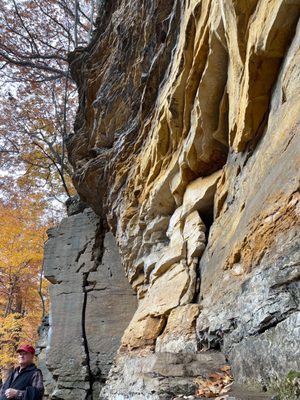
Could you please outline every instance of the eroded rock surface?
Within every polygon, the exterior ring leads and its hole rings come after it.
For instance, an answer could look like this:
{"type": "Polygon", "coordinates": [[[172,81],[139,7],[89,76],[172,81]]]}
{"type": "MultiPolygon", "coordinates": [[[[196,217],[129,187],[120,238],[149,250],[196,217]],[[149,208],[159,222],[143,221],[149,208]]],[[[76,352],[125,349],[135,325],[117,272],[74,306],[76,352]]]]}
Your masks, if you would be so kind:
{"type": "Polygon", "coordinates": [[[120,343],[121,337],[136,309],[136,296],[125,277],[120,263],[120,259],[113,235],[104,231],[99,217],[90,209],[86,209],[82,212],[64,219],[58,227],[49,231],[49,238],[45,246],[44,269],[46,278],[53,283],[50,288],[51,305],[49,327],[46,323],[44,336],[48,335],[48,341],[44,343],[43,334],[40,342],[42,367],[46,382],[46,394],[49,398],[66,400],[71,399],[84,399],[91,398],[92,393],[96,399],[101,387],[101,383],[105,381],[120,343]]]}
{"type": "Polygon", "coordinates": [[[129,399],[169,399],[181,394],[191,395],[195,394],[196,389],[195,378],[200,375],[204,377],[207,377],[226,362],[223,355],[217,352],[193,354],[189,353],[183,353],[179,354],[166,352],[154,354],[147,351],[143,353],[143,358],[138,352],[136,355],[134,351],[131,354],[119,355],[116,361],[116,365],[111,372],[111,377],[102,392],[101,399],[112,398],[129,399]],[[118,383],[116,386],[113,377],[118,377],[118,383]]]}
{"type": "MultiPolygon", "coordinates": [[[[201,350],[214,350],[224,354],[230,362],[237,382],[256,384],[267,387],[284,378],[291,369],[299,370],[299,229],[300,29],[299,24],[300,2],[296,0],[251,1],[247,0],[195,0],[137,1],[101,1],[97,30],[89,48],[75,51],[70,57],[72,74],[78,83],[80,102],[74,133],[68,140],[69,157],[74,167],[74,182],[82,200],[89,204],[106,222],[116,238],[124,271],[138,298],[138,307],[123,335],[117,359],[101,394],[103,399],[172,398],[180,375],[180,387],[191,391],[191,376],[187,372],[163,377],[163,384],[156,378],[174,362],[182,366],[181,357],[192,358],[196,372],[201,370],[201,350]],[[153,366],[152,360],[165,360],[159,375],[153,366]],[[145,377],[139,370],[150,367],[145,377]]],[[[55,281],[62,280],[53,290],[66,290],[61,276],[54,270],[55,281]]],[[[71,307],[80,309],[82,294],[80,290],[71,307]]],[[[96,279],[96,287],[107,284],[96,279]]]]}

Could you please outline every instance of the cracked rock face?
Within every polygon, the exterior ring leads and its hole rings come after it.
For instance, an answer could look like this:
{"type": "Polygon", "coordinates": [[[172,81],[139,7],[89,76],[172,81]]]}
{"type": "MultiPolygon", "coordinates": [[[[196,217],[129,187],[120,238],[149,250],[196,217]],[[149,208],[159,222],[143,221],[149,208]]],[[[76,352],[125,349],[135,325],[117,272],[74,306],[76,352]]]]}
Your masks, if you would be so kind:
{"type": "MultiPolygon", "coordinates": [[[[191,375],[177,372],[180,382],[164,375],[173,362],[186,371],[185,357],[201,372],[199,350],[208,349],[222,352],[230,362],[237,381],[243,383],[258,383],[267,387],[284,378],[291,369],[300,370],[298,313],[299,309],[299,231],[300,30],[299,25],[300,3],[296,0],[251,1],[247,0],[195,0],[137,1],[102,1],[94,39],[88,48],[75,51],[70,57],[72,74],[78,85],[80,101],[74,133],[68,140],[69,158],[74,167],[74,183],[82,200],[88,204],[104,219],[115,236],[122,262],[122,268],[138,299],[138,306],[129,324],[125,326],[118,355],[100,395],[102,399],[164,398],[190,391],[191,375]],[[162,378],[162,387],[155,383],[162,378]]],[[[80,271],[71,278],[64,278],[64,272],[49,268],[48,278],[57,282],[53,290],[66,291],[64,280],[90,273],[85,285],[99,294],[105,282],[91,276],[97,272],[86,270],[85,253],[88,246],[75,263],[80,271]]],[[[71,306],[80,310],[84,295],[81,289],[71,306]]],[[[86,376],[82,367],[75,371],[86,376]]]]}
{"type": "Polygon", "coordinates": [[[52,282],[50,290],[51,305],[49,325],[45,327],[48,332],[48,339],[45,344],[42,334],[40,344],[41,351],[40,361],[46,359],[46,365],[42,361],[42,367],[46,381],[46,398],[61,399],[82,399],[91,398],[92,393],[96,399],[102,383],[106,378],[111,367],[113,359],[120,344],[120,340],[123,333],[136,309],[136,296],[125,277],[121,266],[120,259],[113,235],[104,231],[101,225],[99,217],[90,209],[86,209],[81,213],[64,219],[58,227],[49,231],[49,238],[45,246],[44,270],[46,278],[52,282]]]}

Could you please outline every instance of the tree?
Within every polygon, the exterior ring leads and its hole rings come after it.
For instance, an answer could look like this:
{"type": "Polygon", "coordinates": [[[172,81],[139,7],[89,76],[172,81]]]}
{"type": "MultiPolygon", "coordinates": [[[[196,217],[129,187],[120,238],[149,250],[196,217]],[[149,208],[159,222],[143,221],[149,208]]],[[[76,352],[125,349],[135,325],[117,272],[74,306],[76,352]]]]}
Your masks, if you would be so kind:
{"type": "Polygon", "coordinates": [[[28,302],[30,302],[30,289],[36,287],[39,282],[38,277],[42,260],[43,245],[45,236],[45,228],[40,216],[41,212],[33,201],[32,196],[30,201],[22,201],[21,207],[15,205],[0,203],[0,228],[1,232],[0,241],[1,252],[0,257],[0,308],[5,317],[10,314],[16,312],[21,314],[25,313],[28,302]]]}
{"type": "Polygon", "coordinates": [[[41,206],[42,202],[37,199],[33,192],[24,199],[22,191],[17,194],[12,192],[5,200],[0,201],[0,278],[0,367],[6,367],[13,361],[15,350],[21,341],[35,341],[37,337],[37,331],[43,312],[44,304],[47,300],[46,284],[42,282],[42,291],[43,303],[40,299],[40,288],[42,276],[41,268],[43,253],[43,246],[46,235],[47,222],[44,217],[44,210],[41,206]]]}
{"type": "Polygon", "coordinates": [[[66,159],[65,152],[65,140],[70,132],[77,100],[75,85],[70,75],[67,61],[68,53],[79,45],[84,45],[90,40],[96,13],[95,9],[100,6],[100,2],[78,0],[74,3],[70,0],[50,0],[46,2],[42,0],[4,0],[0,5],[1,36],[0,43],[0,78],[2,88],[0,92],[2,96],[0,115],[0,168],[10,169],[19,173],[53,197],[55,194],[57,199],[64,198],[63,192],[69,197],[72,191],[70,181],[72,170],[66,159]]]}
{"type": "Polygon", "coordinates": [[[3,0],[0,4],[0,98],[0,246],[0,367],[9,366],[14,357],[14,353],[20,341],[36,341],[37,327],[47,305],[44,283],[42,279],[42,251],[46,228],[53,218],[49,204],[49,198],[60,200],[72,193],[70,178],[72,171],[65,155],[65,139],[70,133],[77,100],[75,85],[71,77],[67,61],[68,53],[78,46],[84,45],[91,39],[96,8],[101,2],[78,0],[74,2],[69,0],[3,0]]]}
{"type": "Polygon", "coordinates": [[[80,0],[75,3],[70,0],[2,0],[0,4],[0,101],[0,297],[0,367],[9,366],[13,360],[15,351],[20,341],[35,341],[41,317],[47,308],[47,299],[42,269],[42,253],[46,228],[54,220],[49,205],[49,198],[60,200],[72,193],[70,178],[72,171],[65,155],[65,139],[70,132],[76,103],[76,89],[71,77],[67,61],[68,53],[78,45],[85,45],[91,36],[95,11],[93,2],[80,0]]]}
{"type": "Polygon", "coordinates": [[[66,106],[60,103],[65,102],[61,95],[57,82],[48,82],[43,86],[47,86],[47,93],[44,87],[36,87],[34,96],[27,93],[27,86],[19,85],[14,95],[10,94],[8,101],[0,103],[0,126],[1,144],[0,151],[2,155],[0,164],[1,168],[9,171],[13,169],[13,174],[23,175],[25,180],[30,181],[32,186],[39,188],[49,195],[58,199],[64,192],[68,197],[72,192],[72,187],[70,181],[72,170],[62,149],[62,138],[69,134],[71,130],[71,116],[74,109],[75,96],[69,90],[65,91],[68,96],[66,106]],[[69,112],[69,118],[64,119],[64,112],[69,112]]]}
{"type": "MultiPolygon", "coordinates": [[[[94,23],[95,7],[94,1],[70,0],[50,0],[46,2],[42,0],[3,0],[0,6],[0,19],[2,23],[2,37],[0,43],[0,60],[2,69],[1,78],[6,81],[8,77],[11,82],[22,82],[30,80],[36,82],[55,80],[62,78],[68,78],[67,54],[79,45],[85,45],[90,41],[91,27],[94,23]]],[[[99,7],[99,1],[96,6],[99,7]]]]}

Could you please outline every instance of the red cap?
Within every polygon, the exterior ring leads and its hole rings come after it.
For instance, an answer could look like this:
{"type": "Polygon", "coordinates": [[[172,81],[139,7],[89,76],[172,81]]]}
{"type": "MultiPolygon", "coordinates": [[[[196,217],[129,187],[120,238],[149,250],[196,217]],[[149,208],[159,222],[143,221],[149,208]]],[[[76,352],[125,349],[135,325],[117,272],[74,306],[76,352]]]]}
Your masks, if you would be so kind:
{"type": "Polygon", "coordinates": [[[35,354],[35,350],[32,346],[27,344],[28,345],[23,345],[19,346],[19,349],[18,347],[17,352],[21,352],[22,351],[33,354],[33,355],[35,354]]]}

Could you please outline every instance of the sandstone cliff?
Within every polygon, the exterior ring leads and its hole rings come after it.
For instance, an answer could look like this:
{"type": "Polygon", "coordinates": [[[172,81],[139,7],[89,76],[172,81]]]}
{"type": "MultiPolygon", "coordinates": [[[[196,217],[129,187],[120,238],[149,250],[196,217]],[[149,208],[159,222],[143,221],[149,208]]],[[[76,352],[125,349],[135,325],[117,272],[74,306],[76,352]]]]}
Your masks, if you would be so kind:
{"type": "MultiPolygon", "coordinates": [[[[122,337],[117,357],[106,381],[99,379],[102,399],[172,398],[178,393],[192,394],[195,388],[194,377],[205,373],[203,369],[224,363],[228,358],[236,382],[269,388],[284,380],[289,371],[299,371],[300,350],[299,275],[299,218],[300,28],[298,24],[300,5],[299,0],[188,0],[138,0],[102,1],[96,31],[91,45],[70,55],[71,71],[78,85],[80,100],[74,134],[68,140],[69,158],[74,167],[74,184],[83,201],[89,204],[116,238],[122,264],[118,277],[126,276],[138,299],[137,309],[131,319],[134,304],[129,306],[127,318],[117,336],[122,337]]],[[[54,271],[55,283],[52,301],[80,275],[66,271],[60,279],[54,271]]],[[[87,325],[91,342],[102,337],[102,322],[91,308],[87,325]]],[[[95,287],[105,285],[107,277],[99,278],[94,270],[83,267],[82,274],[94,274],[95,287]]],[[[73,313],[78,314],[83,294],[81,289],[72,300],[73,313]]],[[[61,318],[59,307],[52,307],[52,319],[61,318]]],[[[67,327],[62,327],[55,334],[65,337],[67,327]]],[[[116,305],[113,295],[107,304],[116,305]]],[[[74,341],[82,337],[74,331],[74,341]]],[[[106,363],[105,353],[98,363],[106,363]]],[[[97,295],[94,301],[101,308],[97,295]]],[[[99,313],[106,316],[105,307],[99,313]]],[[[54,375],[61,377],[59,369],[54,375]]]]}

